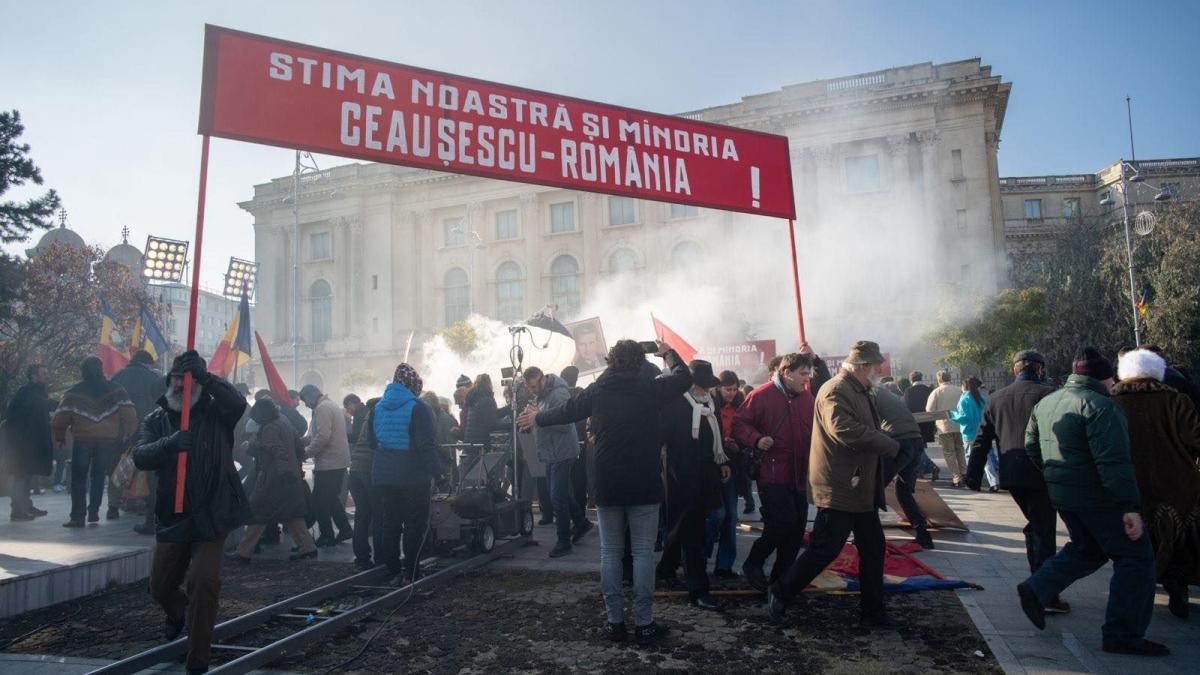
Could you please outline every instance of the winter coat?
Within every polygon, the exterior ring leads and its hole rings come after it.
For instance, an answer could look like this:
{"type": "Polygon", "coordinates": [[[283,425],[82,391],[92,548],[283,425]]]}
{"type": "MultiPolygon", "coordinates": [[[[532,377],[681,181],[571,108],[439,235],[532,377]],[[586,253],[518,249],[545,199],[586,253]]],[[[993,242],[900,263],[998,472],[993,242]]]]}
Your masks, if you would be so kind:
{"type": "Polygon", "coordinates": [[[1135,512],[1140,510],[1141,498],[1132,463],[1126,417],[1120,406],[1111,400],[1104,385],[1095,379],[1082,375],[1071,375],[1063,388],[1049,394],[1036,405],[1026,430],[1025,447],[1032,462],[1043,474],[1053,504],[1058,510],[1078,512],[1104,511],[1135,512]]]}
{"type": "Polygon", "coordinates": [[[150,368],[140,363],[131,363],[112,376],[111,381],[125,390],[133,404],[139,422],[156,408],[157,400],[164,394],[166,388],[166,379],[150,368]]]}
{"type": "Polygon", "coordinates": [[[378,486],[398,487],[427,485],[443,476],[445,471],[435,440],[435,419],[432,409],[413,395],[403,384],[393,382],[388,385],[381,399],[372,408],[366,425],[371,447],[375,450],[372,467],[372,484],[378,486]]]}
{"type": "Polygon", "coordinates": [[[350,456],[345,417],[341,408],[327,396],[322,396],[314,409],[307,448],[307,455],[314,460],[314,471],[345,469],[350,466],[350,456]]]}
{"type": "Polygon", "coordinates": [[[974,440],[967,471],[967,482],[973,486],[981,485],[989,450],[995,445],[998,452],[999,464],[999,488],[1004,489],[1045,489],[1045,482],[1039,470],[1033,465],[1025,451],[1025,431],[1035,405],[1054,390],[1022,373],[1015,382],[997,391],[988,398],[977,435],[974,440]]]}
{"type": "Polygon", "coordinates": [[[381,398],[372,398],[363,406],[355,416],[352,428],[358,432],[353,435],[350,448],[351,456],[350,472],[370,475],[372,471],[374,454],[374,449],[371,445],[371,439],[366,426],[367,421],[370,417],[371,410],[381,398]]]}
{"type": "Polygon", "coordinates": [[[67,429],[71,431],[75,443],[90,443],[109,447],[115,450],[123,449],[125,441],[137,433],[139,423],[133,404],[125,390],[107,380],[83,380],[68,390],[52,417],[51,424],[54,440],[60,445],[65,443],[67,429]]]}
{"type": "Polygon", "coordinates": [[[222,539],[230,532],[248,522],[252,514],[232,457],[233,430],[247,405],[243,396],[226,380],[211,374],[204,378],[202,395],[191,410],[189,424],[194,433],[194,445],[187,455],[183,508],[181,513],[175,513],[175,496],[177,480],[177,452],[167,447],[167,440],[179,427],[181,413],[169,409],[166,397],[160,398],[157,408],[143,419],[134,453],[135,466],[142,471],[156,471],[158,478],[155,508],[157,519],[157,539],[164,542],[185,543],[222,539]]]}
{"type": "Polygon", "coordinates": [[[455,443],[453,429],[457,426],[457,422],[451,414],[440,407],[435,411],[436,419],[436,442],[439,448],[451,444],[455,443]]]}
{"type": "Polygon", "coordinates": [[[897,440],[917,440],[922,438],[920,429],[912,414],[903,400],[889,388],[881,386],[874,388],[875,398],[878,412],[880,416],[881,430],[890,437],[897,440]]]}
{"type": "Polygon", "coordinates": [[[817,507],[854,513],[871,512],[885,507],[882,479],[882,461],[884,457],[895,457],[899,449],[899,443],[882,432],[878,411],[873,392],[844,370],[820,388],[815,400],[815,426],[813,430],[809,470],[809,499],[817,507]]]}
{"type": "Polygon", "coordinates": [[[250,499],[253,523],[268,524],[278,523],[305,517],[307,512],[306,498],[302,481],[302,471],[299,457],[303,455],[303,445],[293,428],[279,413],[275,405],[259,409],[270,412],[255,419],[259,426],[256,437],[250,444],[250,452],[256,460],[256,480],[250,499]]]}
{"type": "Polygon", "coordinates": [[[1200,410],[1200,386],[1190,380],[1181,372],[1178,369],[1168,366],[1165,371],[1163,381],[1164,384],[1186,395],[1197,409],[1200,410]]]}
{"type": "Polygon", "coordinates": [[[671,373],[663,378],[649,379],[643,371],[606,369],[583,393],[554,409],[539,412],[536,417],[537,426],[550,426],[575,422],[591,417],[591,430],[595,437],[595,469],[596,503],[600,506],[625,506],[655,504],[663,502],[659,430],[659,413],[664,406],[678,398],[691,387],[692,377],[687,367],[673,350],[665,357],[671,373]]]}
{"type": "Polygon", "coordinates": [[[282,415],[292,426],[298,437],[304,437],[308,429],[308,423],[300,412],[293,406],[286,404],[279,404],[279,408],[282,415]]]}
{"type": "Polygon", "coordinates": [[[1200,415],[1187,395],[1161,382],[1151,379],[1135,379],[1118,383],[1113,391],[1113,399],[1123,410],[1128,421],[1131,454],[1144,515],[1155,545],[1159,580],[1173,561],[1179,567],[1179,556],[1192,562],[1181,566],[1191,569],[1189,584],[1200,580],[1200,533],[1195,526],[1200,515],[1200,470],[1196,467],[1200,454],[1200,415]]]}
{"type": "Polygon", "coordinates": [[[987,402],[987,397],[981,395],[983,403],[979,403],[967,392],[963,392],[960,397],[956,406],[950,413],[950,420],[957,424],[963,438],[964,446],[970,447],[974,440],[979,428],[982,418],[983,410],[987,402]]]}
{"type": "Polygon", "coordinates": [[[676,523],[682,514],[693,509],[698,509],[705,513],[722,504],[720,466],[714,459],[713,447],[714,439],[710,425],[702,418],[699,427],[699,439],[692,439],[693,408],[684,397],[679,397],[665,406],[660,413],[660,434],[666,450],[666,487],[667,523],[676,523]]]}
{"type": "Polygon", "coordinates": [[[52,474],[53,448],[51,439],[50,406],[46,386],[38,384],[28,383],[17,390],[10,401],[5,416],[3,446],[5,454],[4,461],[11,476],[46,476],[52,474]]]}
{"type": "MultiPolygon", "coordinates": [[[[732,427],[733,437],[741,446],[759,454],[760,458],[758,484],[785,486],[797,491],[806,490],[814,414],[814,396],[808,389],[797,394],[789,390],[777,374],[773,379],[752,391],[735,414],[732,427]],[[767,435],[774,440],[772,447],[765,451],[758,450],[758,442],[767,435]]],[[[811,390],[816,392],[829,378],[829,371],[823,359],[816,358],[811,390]]]]}
{"type": "Polygon", "coordinates": [[[482,390],[471,390],[466,397],[464,414],[466,421],[464,431],[464,443],[491,446],[491,434],[497,425],[497,407],[493,394],[482,390]]]}
{"type": "MultiPolygon", "coordinates": [[[[925,412],[949,412],[955,410],[962,395],[961,387],[948,383],[940,385],[931,392],[924,408],[925,412]]],[[[935,422],[938,434],[946,434],[950,433],[961,434],[961,430],[956,423],[949,419],[940,419],[935,422]]]]}
{"type": "MultiPolygon", "coordinates": [[[[576,458],[579,454],[579,441],[576,424],[569,424],[537,427],[534,431],[538,459],[545,464],[550,464],[576,458]]],[[[571,398],[569,389],[564,381],[556,375],[546,374],[542,392],[537,396],[537,406],[539,411],[551,410],[568,402],[571,398]]]]}
{"type": "MultiPolygon", "coordinates": [[[[913,383],[903,394],[904,400],[910,412],[917,413],[926,411],[926,407],[932,388],[923,383],[913,383]]],[[[924,422],[919,424],[923,439],[927,444],[935,441],[937,428],[935,422],[924,422]]]]}

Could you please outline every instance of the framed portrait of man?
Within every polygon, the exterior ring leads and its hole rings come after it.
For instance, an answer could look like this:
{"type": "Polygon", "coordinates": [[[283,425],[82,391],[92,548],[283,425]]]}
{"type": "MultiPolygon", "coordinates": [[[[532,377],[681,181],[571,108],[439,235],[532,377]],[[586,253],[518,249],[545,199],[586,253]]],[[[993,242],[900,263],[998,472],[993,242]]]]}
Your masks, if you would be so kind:
{"type": "Polygon", "coordinates": [[[594,317],[566,324],[565,325],[575,342],[576,348],[576,354],[573,365],[579,369],[580,375],[585,375],[603,370],[606,366],[607,346],[599,317],[594,317]]]}

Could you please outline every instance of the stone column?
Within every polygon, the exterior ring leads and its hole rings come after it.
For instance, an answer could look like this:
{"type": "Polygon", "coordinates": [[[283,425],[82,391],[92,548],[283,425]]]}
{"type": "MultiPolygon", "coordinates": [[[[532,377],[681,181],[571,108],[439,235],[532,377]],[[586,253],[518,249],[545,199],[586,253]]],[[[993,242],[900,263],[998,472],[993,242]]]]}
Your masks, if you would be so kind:
{"type": "Polygon", "coordinates": [[[350,325],[348,333],[351,337],[363,338],[366,334],[366,304],[364,284],[365,272],[364,223],[362,217],[356,217],[351,220],[349,227],[350,242],[349,249],[352,261],[350,291],[349,295],[350,305],[350,325]]]}
{"type": "Polygon", "coordinates": [[[470,287],[470,306],[474,312],[485,316],[491,313],[490,303],[488,303],[486,291],[488,284],[486,253],[484,249],[479,248],[480,243],[472,233],[477,232],[483,238],[483,219],[484,211],[483,204],[476,202],[467,204],[464,236],[467,249],[468,276],[470,287]]]}
{"type": "Polygon", "coordinates": [[[938,195],[940,191],[942,178],[937,153],[940,135],[935,129],[917,131],[917,138],[921,152],[923,184],[923,200],[927,230],[930,235],[941,237],[943,230],[942,215],[938,195]]]}
{"type": "Polygon", "coordinates": [[[822,228],[829,225],[835,214],[834,206],[836,202],[838,191],[838,183],[835,171],[834,151],[832,145],[817,145],[807,148],[809,154],[813,159],[814,166],[815,210],[814,230],[818,231],[822,228]]]}
{"type": "Polygon", "coordinates": [[[519,220],[520,233],[524,240],[525,254],[523,264],[525,275],[524,301],[527,315],[539,309],[548,301],[543,291],[542,239],[544,232],[541,203],[537,191],[520,194],[519,220]]]}
{"type": "Polygon", "coordinates": [[[601,259],[604,253],[601,249],[600,239],[601,229],[606,226],[607,220],[605,210],[607,196],[591,193],[582,193],[581,198],[581,211],[578,225],[581,229],[583,240],[577,256],[580,264],[579,277],[580,301],[581,307],[588,299],[587,291],[595,286],[600,280],[599,271],[602,264],[601,259]]]}
{"type": "Polygon", "coordinates": [[[333,301],[338,310],[333,313],[335,336],[340,339],[345,339],[351,334],[352,324],[352,277],[355,264],[350,239],[350,218],[338,217],[333,225],[336,236],[334,248],[336,276],[333,301]]]}

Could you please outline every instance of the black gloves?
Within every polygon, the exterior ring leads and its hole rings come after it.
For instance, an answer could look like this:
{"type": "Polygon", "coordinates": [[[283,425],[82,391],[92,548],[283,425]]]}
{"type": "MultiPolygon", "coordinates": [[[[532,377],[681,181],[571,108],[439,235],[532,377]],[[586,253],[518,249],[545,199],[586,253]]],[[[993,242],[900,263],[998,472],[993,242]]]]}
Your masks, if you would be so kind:
{"type": "Polygon", "coordinates": [[[194,445],[194,431],[188,431],[178,430],[166,438],[166,442],[165,446],[169,451],[178,452],[185,452],[191,450],[194,445]]]}
{"type": "Polygon", "coordinates": [[[186,373],[188,372],[192,373],[194,380],[202,384],[207,382],[209,375],[206,362],[196,351],[190,350],[181,355],[177,363],[177,369],[186,373]]]}

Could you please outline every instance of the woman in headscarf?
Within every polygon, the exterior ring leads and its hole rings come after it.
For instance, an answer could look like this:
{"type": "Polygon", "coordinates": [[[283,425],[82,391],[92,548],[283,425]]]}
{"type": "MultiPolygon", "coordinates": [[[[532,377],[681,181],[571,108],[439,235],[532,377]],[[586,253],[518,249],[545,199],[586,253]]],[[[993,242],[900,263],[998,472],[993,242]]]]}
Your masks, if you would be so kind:
{"type": "Polygon", "coordinates": [[[266,527],[275,523],[283,523],[299,550],[290,556],[291,561],[317,557],[317,547],[305,523],[306,503],[301,465],[304,455],[304,446],[289,422],[281,416],[277,405],[271,399],[260,399],[251,409],[245,432],[250,437],[249,452],[256,461],[255,485],[250,497],[250,504],[253,517],[246,529],[237,551],[232,556],[242,562],[249,562],[256,546],[266,527]]]}
{"type": "Polygon", "coordinates": [[[1155,550],[1157,580],[1169,594],[1169,610],[1180,619],[1188,616],[1188,584],[1200,582],[1200,471],[1195,463],[1200,453],[1200,414],[1187,396],[1163,383],[1166,365],[1162,357],[1149,350],[1137,349],[1121,355],[1118,366],[1119,383],[1113,388],[1113,397],[1126,413],[1132,458],[1141,499],[1142,513],[1155,550]]]}

